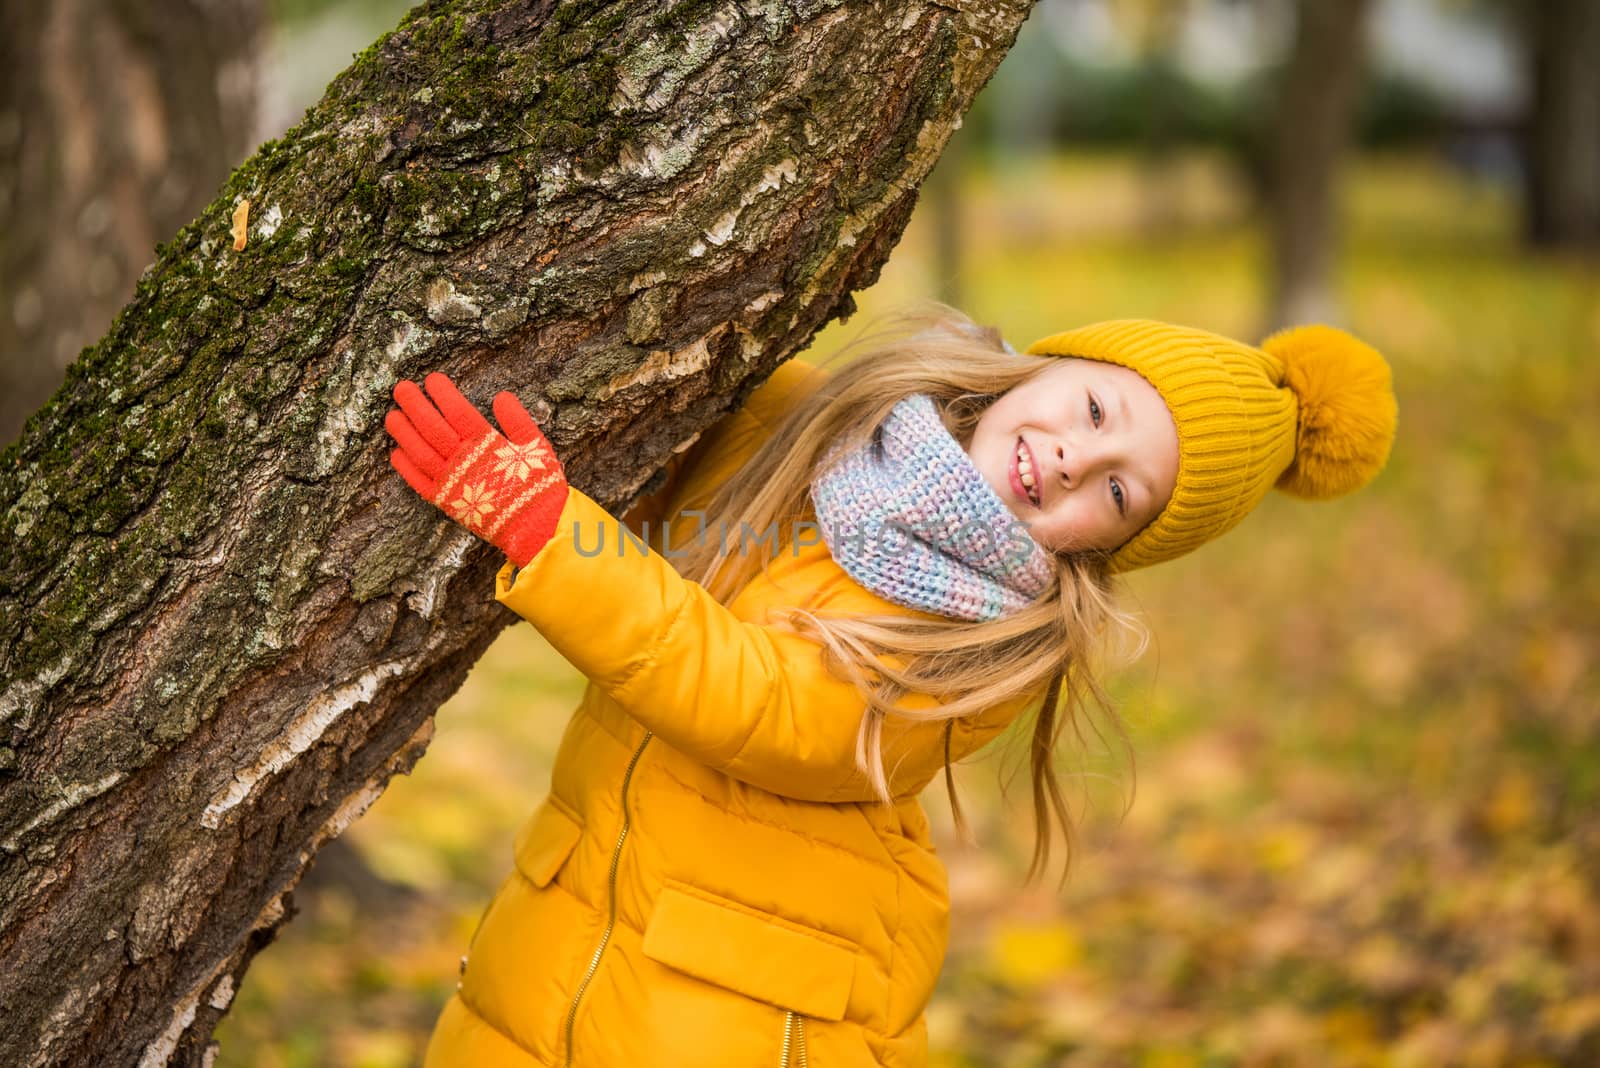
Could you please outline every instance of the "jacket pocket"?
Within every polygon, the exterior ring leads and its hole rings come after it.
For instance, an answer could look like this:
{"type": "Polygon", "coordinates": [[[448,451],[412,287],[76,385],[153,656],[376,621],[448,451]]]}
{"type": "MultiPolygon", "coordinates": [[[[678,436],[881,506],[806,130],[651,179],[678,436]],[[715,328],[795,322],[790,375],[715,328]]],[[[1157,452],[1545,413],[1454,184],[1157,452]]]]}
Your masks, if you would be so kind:
{"type": "Polygon", "coordinates": [[[766,915],[700,891],[668,886],[662,890],[647,924],[642,949],[644,956],[701,980],[802,1015],[827,1022],[843,1019],[854,976],[855,954],[840,941],[795,923],[766,915]]]}
{"type": "Polygon", "coordinates": [[[550,883],[575,847],[581,836],[583,826],[551,795],[544,801],[518,832],[514,846],[515,863],[520,872],[537,887],[544,888],[550,883]]]}

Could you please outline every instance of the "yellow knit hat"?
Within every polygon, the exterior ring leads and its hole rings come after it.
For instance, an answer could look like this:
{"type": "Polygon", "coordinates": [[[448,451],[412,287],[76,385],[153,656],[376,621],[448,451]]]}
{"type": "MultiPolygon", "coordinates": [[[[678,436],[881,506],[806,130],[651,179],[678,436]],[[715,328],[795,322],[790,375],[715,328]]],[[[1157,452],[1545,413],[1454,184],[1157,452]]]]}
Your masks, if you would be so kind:
{"type": "Polygon", "coordinates": [[[1137,372],[1157,389],[1174,418],[1179,440],[1179,466],[1174,493],[1161,513],[1111,555],[1112,571],[1126,571],[1178,557],[1234,527],[1273,487],[1302,498],[1327,499],[1365,486],[1386,464],[1394,439],[1398,412],[1390,367],[1377,351],[1341,330],[1326,326],[1303,326],[1279,332],[1256,348],[1209,332],[1143,319],[1103,322],[1043,338],[1027,348],[1030,354],[1079,357],[1121,365],[1137,372]]]}

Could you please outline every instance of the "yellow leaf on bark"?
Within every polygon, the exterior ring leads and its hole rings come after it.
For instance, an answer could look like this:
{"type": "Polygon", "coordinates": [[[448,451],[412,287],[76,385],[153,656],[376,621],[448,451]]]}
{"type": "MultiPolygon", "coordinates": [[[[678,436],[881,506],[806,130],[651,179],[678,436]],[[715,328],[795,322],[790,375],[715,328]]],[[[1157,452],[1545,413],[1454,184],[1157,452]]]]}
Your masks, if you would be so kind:
{"type": "Polygon", "coordinates": [[[232,234],[234,241],[233,247],[237,251],[242,250],[246,247],[248,218],[249,214],[250,203],[249,199],[242,199],[235,209],[232,218],[232,234]]]}

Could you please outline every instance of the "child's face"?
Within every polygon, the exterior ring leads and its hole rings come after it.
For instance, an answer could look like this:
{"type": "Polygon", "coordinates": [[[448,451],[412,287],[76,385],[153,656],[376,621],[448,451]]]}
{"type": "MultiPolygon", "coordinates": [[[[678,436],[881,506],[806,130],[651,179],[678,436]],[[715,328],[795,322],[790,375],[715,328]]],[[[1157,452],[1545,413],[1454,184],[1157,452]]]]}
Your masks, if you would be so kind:
{"type": "Polygon", "coordinates": [[[1056,552],[1087,548],[1115,550],[1162,511],[1174,490],[1178,465],[1178,440],[1175,424],[1159,392],[1135,371],[1110,363],[1078,358],[1058,358],[1043,372],[1005,393],[981,415],[966,451],[989,484],[1041,545],[1056,552]],[[1032,492],[1024,487],[1019,448],[1031,467],[1032,492]]]}

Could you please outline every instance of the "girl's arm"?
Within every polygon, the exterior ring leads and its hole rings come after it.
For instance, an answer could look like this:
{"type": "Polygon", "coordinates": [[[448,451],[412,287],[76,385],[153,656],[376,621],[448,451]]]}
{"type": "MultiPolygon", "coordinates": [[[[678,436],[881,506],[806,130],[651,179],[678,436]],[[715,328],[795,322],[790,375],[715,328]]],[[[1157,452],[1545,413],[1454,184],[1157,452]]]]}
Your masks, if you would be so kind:
{"type": "MultiPolygon", "coordinates": [[[[834,802],[871,800],[875,795],[855,764],[856,740],[866,703],[855,686],[828,673],[818,644],[798,634],[740,619],[696,583],[683,578],[663,556],[630,543],[617,555],[618,521],[582,492],[571,489],[552,538],[526,567],[515,573],[509,563],[497,580],[497,598],[539,629],[557,650],[636,719],[669,744],[714,769],[761,788],[799,799],[834,802]],[[605,551],[594,552],[603,527],[605,551]]],[[[893,796],[918,794],[943,766],[945,722],[919,722],[891,716],[884,726],[884,754],[893,796]]],[[[959,720],[951,740],[951,759],[958,759],[987,741],[1027,703],[1018,702],[976,719],[959,720]]],[[[909,709],[936,707],[936,700],[911,694],[900,705],[909,709]]]]}
{"type": "MultiPolygon", "coordinates": [[[[441,374],[426,379],[431,399],[409,381],[394,390],[403,411],[392,411],[385,425],[401,446],[390,458],[410,485],[462,524],[495,544],[521,569],[513,581],[511,564],[501,574],[496,596],[536,626],[566,658],[663,740],[704,763],[764,789],[809,801],[865,801],[876,796],[855,765],[856,738],[866,703],[854,685],[827,672],[819,645],[789,631],[741,620],[698,585],[680,576],[665,558],[630,539],[623,554],[617,556],[621,523],[588,497],[570,488],[547,440],[511,393],[498,394],[493,409],[506,434],[499,434],[441,374]],[[603,529],[607,551],[595,551],[603,529]]],[[[945,724],[890,717],[884,729],[885,763],[893,796],[915,794],[943,765],[945,724]]],[[[956,760],[995,734],[1026,701],[956,725],[949,747],[956,760]]],[[[911,694],[900,707],[931,708],[933,699],[911,694]]],[[[886,610],[881,601],[865,610],[886,610]]]]}

